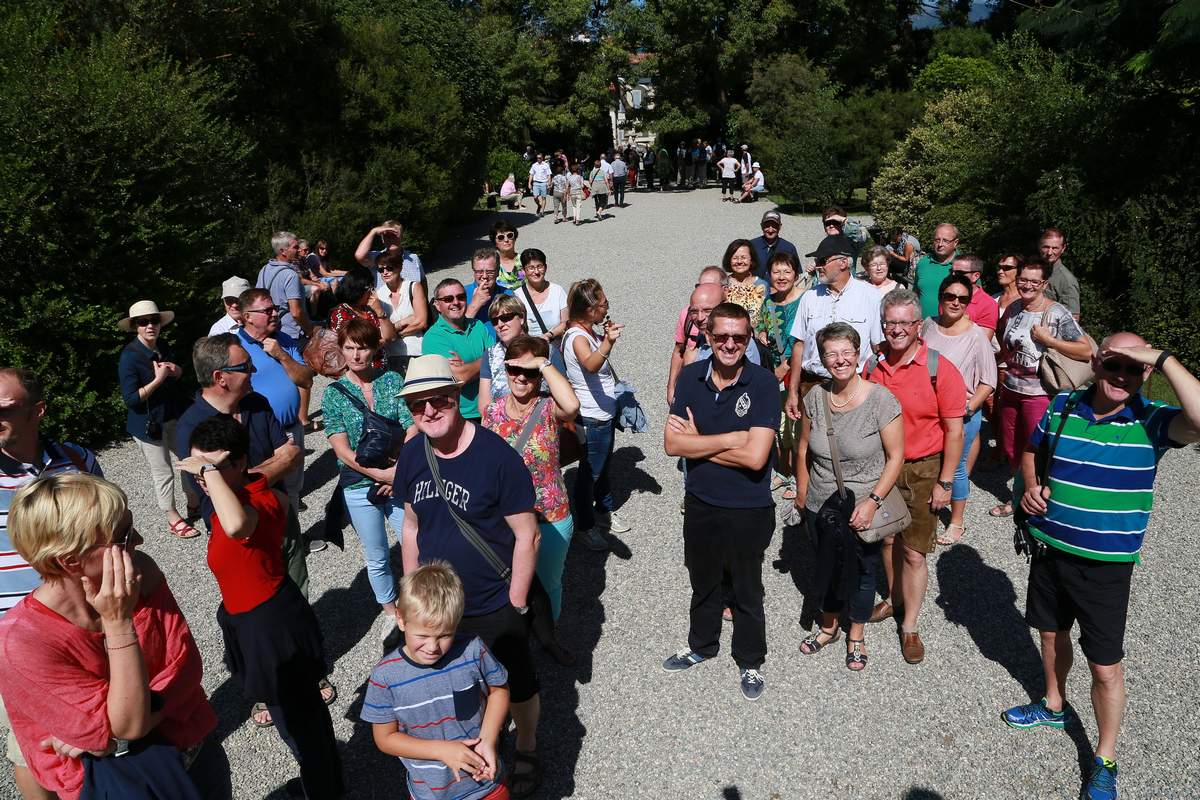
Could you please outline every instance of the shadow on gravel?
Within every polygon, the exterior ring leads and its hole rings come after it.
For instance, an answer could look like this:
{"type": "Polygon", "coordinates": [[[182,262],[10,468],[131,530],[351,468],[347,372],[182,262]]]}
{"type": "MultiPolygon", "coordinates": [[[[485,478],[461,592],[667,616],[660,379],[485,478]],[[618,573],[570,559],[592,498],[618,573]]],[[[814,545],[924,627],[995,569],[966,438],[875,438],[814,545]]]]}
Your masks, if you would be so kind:
{"type": "MultiPolygon", "coordinates": [[[[305,467],[303,485],[301,491],[301,497],[305,497],[324,488],[338,477],[338,467],[335,452],[331,448],[324,451],[313,461],[305,467]]],[[[327,493],[324,500],[328,500],[327,493]]]]}
{"type": "MultiPolygon", "coordinates": [[[[940,555],[937,560],[937,574],[940,593],[935,601],[948,622],[965,627],[981,654],[1005,668],[1020,685],[1030,699],[1035,701],[1043,696],[1045,688],[1038,642],[1021,613],[1013,583],[1004,570],[987,565],[971,545],[959,544],[940,555]]],[[[1094,754],[1089,738],[1076,714],[1071,715],[1065,731],[1076,747],[1082,780],[1089,776],[1094,754]]],[[[1014,569],[1026,570],[1025,561],[1013,558],[1014,569]]]]}
{"type": "Polygon", "coordinates": [[[933,790],[922,787],[911,787],[903,796],[903,800],[944,800],[943,795],[933,790]]]}
{"type": "Polygon", "coordinates": [[[814,550],[805,527],[800,525],[781,528],[780,544],[778,556],[772,563],[772,567],[781,574],[788,574],[797,590],[803,598],[799,622],[802,628],[809,631],[820,612],[820,598],[815,596],[810,600],[808,596],[813,576],[814,550]]]}
{"type": "Polygon", "coordinates": [[[663,490],[657,479],[637,465],[645,460],[645,455],[639,447],[631,446],[622,446],[613,451],[610,472],[615,507],[620,509],[633,493],[642,493],[661,495],[663,490]]]}
{"type": "MultiPolygon", "coordinates": [[[[456,229],[463,234],[447,240],[437,248],[424,265],[427,273],[435,272],[468,261],[475,250],[480,247],[489,246],[488,234],[492,226],[499,220],[504,220],[518,229],[518,241],[521,228],[539,221],[531,198],[526,198],[527,210],[513,211],[506,210],[479,214],[468,224],[456,229]]],[[[546,208],[551,209],[553,204],[548,204],[546,208]]],[[[518,243],[518,250],[522,249],[522,245],[518,243]]]]}

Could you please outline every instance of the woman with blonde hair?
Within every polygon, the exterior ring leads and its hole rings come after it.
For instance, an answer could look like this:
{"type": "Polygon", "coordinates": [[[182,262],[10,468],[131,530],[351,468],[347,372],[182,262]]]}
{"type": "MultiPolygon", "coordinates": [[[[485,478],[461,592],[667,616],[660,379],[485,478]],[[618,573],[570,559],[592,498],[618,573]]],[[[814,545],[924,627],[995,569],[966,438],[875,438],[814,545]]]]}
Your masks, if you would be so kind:
{"type": "Polygon", "coordinates": [[[231,793],[228,766],[219,741],[205,741],[218,722],[201,685],[203,663],[192,634],[160,569],[149,556],[136,550],[143,540],[134,525],[125,494],[115,485],[91,474],[67,473],[41,478],[19,490],[12,499],[7,522],[13,545],[45,582],[8,611],[0,622],[0,687],[14,733],[36,781],[47,790],[70,800],[83,796],[210,798],[228,798],[231,793]],[[157,794],[151,794],[145,784],[153,780],[157,794]]]}

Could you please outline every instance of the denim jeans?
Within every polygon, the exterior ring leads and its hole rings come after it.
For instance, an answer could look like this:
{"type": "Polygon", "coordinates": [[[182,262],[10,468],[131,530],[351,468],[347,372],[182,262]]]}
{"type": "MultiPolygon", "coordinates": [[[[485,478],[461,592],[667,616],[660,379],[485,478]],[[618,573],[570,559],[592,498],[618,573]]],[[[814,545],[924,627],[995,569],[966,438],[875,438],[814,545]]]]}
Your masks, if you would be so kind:
{"type": "Polygon", "coordinates": [[[368,578],[376,600],[380,605],[396,602],[396,583],[390,561],[389,546],[385,520],[390,521],[398,540],[401,534],[404,514],[403,503],[395,498],[382,505],[371,504],[366,498],[370,488],[369,484],[363,487],[342,489],[351,523],[359,538],[366,566],[368,578]]]}
{"type": "Polygon", "coordinates": [[[955,472],[951,500],[964,500],[968,498],[970,487],[967,466],[968,455],[972,446],[980,431],[982,418],[982,410],[978,410],[972,415],[964,419],[964,434],[963,453],[955,472]]]}
{"type": "Polygon", "coordinates": [[[595,511],[613,511],[613,505],[609,476],[609,464],[614,447],[615,420],[602,421],[580,417],[579,422],[586,434],[585,446],[586,450],[585,457],[580,460],[574,488],[574,518],[576,522],[576,530],[585,531],[595,527],[595,511]]]}
{"type": "Polygon", "coordinates": [[[562,578],[566,559],[574,529],[572,516],[568,516],[564,519],[556,522],[539,521],[540,537],[536,567],[536,574],[550,598],[553,617],[556,621],[561,614],[562,598],[562,578]]]}
{"type": "MultiPolygon", "coordinates": [[[[856,623],[866,623],[874,610],[877,574],[881,566],[881,557],[882,541],[869,543],[858,541],[858,581],[854,593],[846,604],[848,609],[835,599],[831,597],[822,598],[820,606],[822,612],[840,614],[847,609],[850,621],[856,623]]],[[[816,542],[819,534],[816,528],[816,514],[812,512],[805,512],[805,524],[810,541],[816,542]]]]}

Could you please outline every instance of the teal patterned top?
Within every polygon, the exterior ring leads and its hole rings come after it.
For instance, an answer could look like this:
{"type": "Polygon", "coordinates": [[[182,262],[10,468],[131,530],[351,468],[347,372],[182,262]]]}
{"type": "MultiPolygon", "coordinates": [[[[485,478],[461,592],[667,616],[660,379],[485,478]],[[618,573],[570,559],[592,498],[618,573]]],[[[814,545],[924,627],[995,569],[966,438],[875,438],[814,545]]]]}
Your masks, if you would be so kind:
{"type": "Polygon", "coordinates": [[[762,308],[757,330],[767,333],[767,346],[772,358],[772,366],[777,367],[789,359],[794,341],[789,335],[800,301],[800,297],[789,303],[780,304],[775,302],[768,296],[762,308]]]}
{"type": "MultiPolygon", "coordinates": [[[[347,398],[338,391],[327,388],[323,395],[322,408],[326,437],[341,433],[347,435],[351,449],[356,449],[362,434],[363,416],[347,398]]],[[[403,379],[397,372],[385,371],[376,374],[372,382],[374,404],[372,410],[388,419],[400,422],[406,430],[413,425],[414,421],[405,402],[396,396],[403,386],[403,379]]],[[[360,388],[345,375],[337,381],[365,404],[365,399],[360,388]]],[[[364,476],[347,488],[357,488],[368,485],[372,482],[364,476]]],[[[339,466],[346,466],[338,459],[339,466]]]]}

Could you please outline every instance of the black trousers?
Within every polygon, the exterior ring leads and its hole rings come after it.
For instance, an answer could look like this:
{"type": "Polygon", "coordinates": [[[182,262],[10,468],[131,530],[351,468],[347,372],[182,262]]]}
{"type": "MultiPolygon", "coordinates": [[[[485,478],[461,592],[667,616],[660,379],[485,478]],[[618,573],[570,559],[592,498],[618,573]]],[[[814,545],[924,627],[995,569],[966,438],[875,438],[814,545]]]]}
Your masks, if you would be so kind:
{"type": "Polygon", "coordinates": [[[714,657],[719,651],[723,608],[726,600],[722,585],[726,572],[732,584],[732,610],[733,616],[732,657],[740,669],[757,669],[762,666],[767,652],[763,601],[762,562],[775,530],[775,509],[771,506],[747,509],[720,508],[706,503],[689,493],[685,498],[684,527],[685,563],[688,569],[692,592],[690,611],[689,648],[706,657],[714,657]]]}
{"type": "Polygon", "coordinates": [[[307,679],[307,671],[300,671],[299,680],[293,680],[286,674],[280,677],[281,699],[280,705],[270,705],[269,710],[278,733],[299,763],[301,780],[307,796],[310,800],[342,797],[344,792],[342,765],[329,711],[316,684],[307,679]]]}
{"type": "Polygon", "coordinates": [[[617,177],[613,176],[613,191],[614,205],[619,207],[623,205],[627,183],[627,176],[617,177]]]}
{"type": "Polygon", "coordinates": [[[736,176],[731,178],[721,177],[722,193],[723,196],[727,194],[733,197],[739,196],[740,192],[738,186],[738,180],[736,176]]]}

